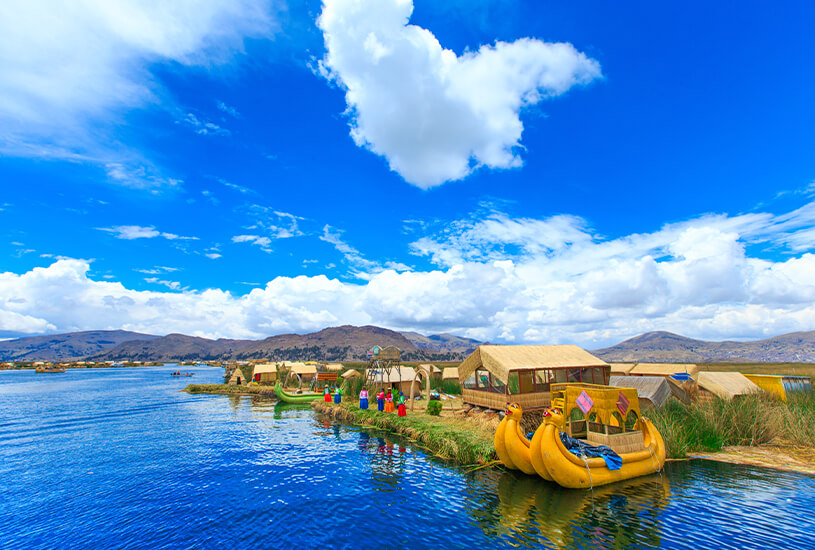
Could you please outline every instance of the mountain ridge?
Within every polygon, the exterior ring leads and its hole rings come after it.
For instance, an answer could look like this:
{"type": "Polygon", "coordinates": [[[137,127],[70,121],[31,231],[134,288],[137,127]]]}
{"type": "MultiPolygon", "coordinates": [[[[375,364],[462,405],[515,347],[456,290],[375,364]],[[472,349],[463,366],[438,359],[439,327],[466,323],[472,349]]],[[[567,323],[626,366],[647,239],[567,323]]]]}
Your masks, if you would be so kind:
{"type": "Polygon", "coordinates": [[[720,362],[770,362],[774,363],[795,362],[815,362],[815,331],[788,333],[760,340],[742,342],[738,341],[728,340],[718,342],[693,339],[665,331],[654,331],[639,335],[609,347],[591,351],[593,354],[608,362],[685,362],[689,363],[720,362]]]}

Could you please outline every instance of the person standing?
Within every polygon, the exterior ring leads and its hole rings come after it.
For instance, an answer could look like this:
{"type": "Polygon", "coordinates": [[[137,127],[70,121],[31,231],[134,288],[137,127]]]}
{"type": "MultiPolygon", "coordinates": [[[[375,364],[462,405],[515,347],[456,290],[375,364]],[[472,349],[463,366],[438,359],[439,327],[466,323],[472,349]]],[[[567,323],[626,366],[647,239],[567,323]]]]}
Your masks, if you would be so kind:
{"type": "Polygon", "coordinates": [[[378,411],[380,412],[384,411],[385,398],[385,394],[384,389],[380,389],[380,390],[377,395],[377,399],[378,411]]]}
{"type": "Polygon", "coordinates": [[[369,396],[366,387],[363,387],[359,395],[360,404],[359,402],[359,408],[363,410],[368,410],[368,398],[369,396]]]}
{"type": "Polygon", "coordinates": [[[394,407],[392,391],[389,389],[386,395],[385,400],[385,411],[383,412],[390,413],[395,411],[394,407]]]}
{"type": "Polygon", "coordinates": [[[340,387],[339,386],[335,388],[334,400],[335,404],[341,404],[341,399],[342,391],[340,387]]]}
{"type": "Polygon", "coordinates": [[[405,397],[401,391],[400,391],[397,398],[397,413],[400,418],[406,416],[406,401],[405,397]]]}
{"type": "Polygon", "coordinates": [[[324,402],[329,403],[331,402],[331,391],[328,385],[327,384],[324,388],[324,402]]]}

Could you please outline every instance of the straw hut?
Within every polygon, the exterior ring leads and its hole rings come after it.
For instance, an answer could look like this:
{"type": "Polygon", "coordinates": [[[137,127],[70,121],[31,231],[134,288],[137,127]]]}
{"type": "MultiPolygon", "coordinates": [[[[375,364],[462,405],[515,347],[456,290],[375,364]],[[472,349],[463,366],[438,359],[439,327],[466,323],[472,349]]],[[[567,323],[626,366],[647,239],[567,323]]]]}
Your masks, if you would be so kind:
{"type": "Polygon", "coordinates": [[[631,376],[660,376],[667,377],[676,374],[687,374],[694,380],[696,380],[701,368],[694,364],[668,363],[637,363],[627,374],[631,376]]]}
{"type": "Polygon", "coordinates": [[[454,380],[458,381],[459,378],[458,373],[458,367],[447,367],[443,370],[442,379],[445,380],[454,380]]]}
{"type": "Polygon", "coordinates": [[[550,384],[578,382],[607,385],[611,370],[607,363],[574,345],[481,345],[458,366],[459,380],[462,384],[463,403],[491,409],[504,409],[507,403],[516,402],[526,410],[548,407],[551,402],[550,384]]]}
{"type": "Polygon", "coordinates": [[[636,363],[609,363],[610,367],[610,372],[611,376],[628,376],[632,369],[635,367],[636,363]]]}
{"type": "Polygon", "coordinates": [[[244,385],[248,383],[248,381],[242,371],[241,368],[236,366],[233,371],[227,383],[229,385],[244,385]]]}
{"type": "Polygon", "coordinates": [[[298,385],[301,385],[305,382],[310,382],[317,376],[317,368],[315,364],[294,363],[290,363],[286,366],[290,367],[286,382],[294,375],[298,381],[298,385]]]}
{"type": "Polygon", "coordinates": [[[355,369],[349,369],[341,375],[342,378],[347,380],[353,377],[357,377],[362,376],[361,372],[355,369]]]}
{"type": "Polygon", "coordinates": [[[648,410],[662,407],[672,396],[672,392],[669,384],[665,377],[653,376],[623,376],[611,375],[609,385],[619,387],[632,388],[636,390],[638,395],[641,410],[648,410]]]}
{"type": "Polygon", "coordinates": [[[761,389],[742,374],[737,372],[709,372],[705,371],[699,373],[698,380],[699,391],[698,396],[699,401],[712,400],[717,397],[728,400],[749,394],[759,392],[761,389]]]}
{"type": "Polygon", "coordinates": [[[342,371],[344,368],[343,364],[337,363],[331,363],[326,365],[326,370],[332,372],[338,371],[342,371]]]}
{"type": "Polygon", "coordinates": [[[422,392],[420,380],[414,380],[416,377],[416,372],[412,367],[400,366],[391,368],[389,372],[376,373],[373,378],[373,385],[377,390],[381,387],[385,389],[391,388],[394,392],[402,391],[405,396],[411,396],[411,386],[413,386],[414,395],[418,395],[422,392]]]}
{"type": "Polygon", "coordinates": [[[252,381],[261,384],[274,384],[277,380],[277,366],[272,363],[260,363],[262,364],[257,364],[253,367],[252,376],[252,381]]]}

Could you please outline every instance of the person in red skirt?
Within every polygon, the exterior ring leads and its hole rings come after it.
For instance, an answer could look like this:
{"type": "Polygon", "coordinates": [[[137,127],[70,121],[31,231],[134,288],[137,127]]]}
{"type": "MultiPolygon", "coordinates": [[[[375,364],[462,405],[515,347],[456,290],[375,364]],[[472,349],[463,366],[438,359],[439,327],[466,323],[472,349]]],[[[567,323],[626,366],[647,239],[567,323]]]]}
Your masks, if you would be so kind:
{"type": "Polygon", "coordinates": [[[327,384],[324,389],[324,402],[329,403],[332,401],[331,393],[330,389],[327,384]]]}
{"type": "Polygon", "coordinates": [[[397,398],[397,412],[399,417],[403,417],[406,416],[406,401],[404,396],[402,392],[400,391],[397,398]]]}

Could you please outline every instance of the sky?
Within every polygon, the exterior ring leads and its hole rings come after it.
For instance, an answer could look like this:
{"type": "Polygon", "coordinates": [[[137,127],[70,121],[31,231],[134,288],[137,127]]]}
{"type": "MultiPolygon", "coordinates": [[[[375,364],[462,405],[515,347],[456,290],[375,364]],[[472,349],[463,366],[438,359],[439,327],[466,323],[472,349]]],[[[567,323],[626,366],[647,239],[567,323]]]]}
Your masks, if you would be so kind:
{"type": "Polygon", "coordinates": [[[105,329],[250,339],[348,324],[461,335],[498,343],[609,345],[647,331],[664,330],[707,340],[746,340],[815,329],[815,44],[813,3],[605,2],[449,0],[336,0],[293,2],[270,0],[80,0],[73,2],[11,0],[0,4],[0,337],[105,329]]]}

